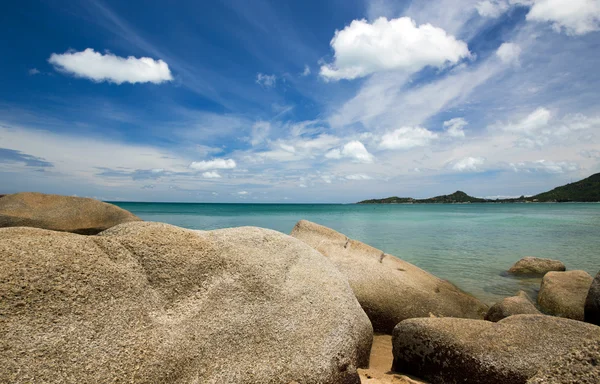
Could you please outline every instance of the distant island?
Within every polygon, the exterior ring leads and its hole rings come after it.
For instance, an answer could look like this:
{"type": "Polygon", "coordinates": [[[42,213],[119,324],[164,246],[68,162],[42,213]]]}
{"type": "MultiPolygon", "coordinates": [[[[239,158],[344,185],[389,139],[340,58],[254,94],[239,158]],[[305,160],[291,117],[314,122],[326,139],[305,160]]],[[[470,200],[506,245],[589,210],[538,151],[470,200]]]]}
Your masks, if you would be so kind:
{"type": "Polygon", "coordinates": [[[547,202],[600,202],[600,173],[598,173],[577,182],[558,187],[550,191],[528,197],[522,196],[518,198],[506,199],[483,199],[470,196],[461,190],[449,195],[443,195],[425,199],[417,199],[406,197],[390,197],[382,199],[378,199],[364,200],[356,204],[448,204],[481,203],[524,203],[547,202]]]}

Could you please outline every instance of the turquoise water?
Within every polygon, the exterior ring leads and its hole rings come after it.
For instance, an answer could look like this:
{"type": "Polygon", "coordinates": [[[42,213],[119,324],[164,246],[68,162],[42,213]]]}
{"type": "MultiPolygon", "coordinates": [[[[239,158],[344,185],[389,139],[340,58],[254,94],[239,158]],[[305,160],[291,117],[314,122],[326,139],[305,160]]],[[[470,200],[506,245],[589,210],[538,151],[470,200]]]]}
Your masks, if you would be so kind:
{"type": "Polygon", "coordinates": [[[593,275],[600,269],[600,204],[476,204],[454,205],[335,205],[225,204],[121,203],[115,203],[145,220],[164,222],[187,228],[204,230],[240,226],[258,226],[289,233],[298,220],[305,219],[327,226],[414,264],[440,277],[448,280],[485,301],[490,303],[523,289],[534,295],[539,287],[539,279],[519,279],[501,276],[513,263],[526,255],[558,259],[564,262],[568,269],[582,269],[593,275]]]}

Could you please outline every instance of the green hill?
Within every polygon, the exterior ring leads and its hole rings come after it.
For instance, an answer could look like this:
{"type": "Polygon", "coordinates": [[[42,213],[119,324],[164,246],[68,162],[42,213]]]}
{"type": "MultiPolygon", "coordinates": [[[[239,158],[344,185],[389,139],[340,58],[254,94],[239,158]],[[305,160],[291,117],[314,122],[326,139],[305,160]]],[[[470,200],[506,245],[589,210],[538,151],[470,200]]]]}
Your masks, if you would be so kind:
{"type": "Polygon", "coordinates": [[[362,201],[357,204],[445,204],[468,203],[476,203],[487,202],[487,200],[473,197],[466,194],[465,192],[458,191],[450,195],[445,195],[437,196],[432,198],[424,199],[403,198],[397,197],[391,197],[383,199],[375,199],[362,201]]]}
{"type": "Polygon", "coordinates": [[[536,200],[540,202],[600,202],[600,172],[577,182],[558,187],[548,192],[539,194],[527,199],[529,201],[536,200]]]}
{"type": "Polygon", "coordinates": [[[381,199],[372,199],[359,202],[358,204],[446,204],[469,203],[514,203],[537,202],[600,202],[600,172],[583,180],[556,188],[550,191],[526,198],[523,196],[517,199],[491,200],[478,198],[467,195],[465,192],[458,191],[450,195],[444,195],[426,199],[417,199],[402,197],[392,197],[381,199]]]}

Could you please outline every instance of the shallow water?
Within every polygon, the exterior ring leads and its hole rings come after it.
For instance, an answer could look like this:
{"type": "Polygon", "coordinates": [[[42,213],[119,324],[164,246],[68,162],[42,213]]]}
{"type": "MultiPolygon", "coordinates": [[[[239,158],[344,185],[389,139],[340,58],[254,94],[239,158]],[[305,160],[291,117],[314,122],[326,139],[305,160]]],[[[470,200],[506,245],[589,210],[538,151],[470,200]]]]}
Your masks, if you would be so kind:
{"type": "Polygon", "coordinates": [[[241,226],[258,226],[289,233],[298,220],[305,219],[330,227],[350,237],[364,242],[412,263],[440,277],[448,280],[485,301],[490,303],[523,289],[534,295],[539,287],[540,279],[519,279],[501,276],[513,263],[526,255],[563,260],[568,269],[582,269],[593,275],[600,270],[600,204],[475,204],[453,205],[387,205],[243,204],[129,203],[114,203],[148,221],[164,222],[187,228],[204,230],[241,226]]]}

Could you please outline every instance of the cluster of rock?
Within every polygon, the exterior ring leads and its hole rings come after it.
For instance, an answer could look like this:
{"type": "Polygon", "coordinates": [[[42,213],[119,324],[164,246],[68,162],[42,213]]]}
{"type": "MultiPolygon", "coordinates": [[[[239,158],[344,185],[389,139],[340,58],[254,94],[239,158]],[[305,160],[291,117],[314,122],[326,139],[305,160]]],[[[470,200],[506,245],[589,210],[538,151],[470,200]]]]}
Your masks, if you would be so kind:
{"type": "Polygon", "coordinates": [[[544,316],[523,291],[489,308],[473,296],[411,264],[318,224],[300,220],[289,236],[271,230],[249,227],[197,232],[160,223],[147,223],[115,206],[90,199],[36,194],[18,194],[1,197],[0,203],[0,255],[0,382],[74,382],[340,384],[360,384],[358,369],[368,367],[374,330],[392,335],[394,369],[437,383],[538,383],[597,382],[600,353],[600,327],[571,319],[600,323],[600,272],[594,282],[578,270],[566,272],[564,266],[533,259],[522,262],[511,272],[544,275],[538,303],[543,312],[563,317],[544,316]]]}

